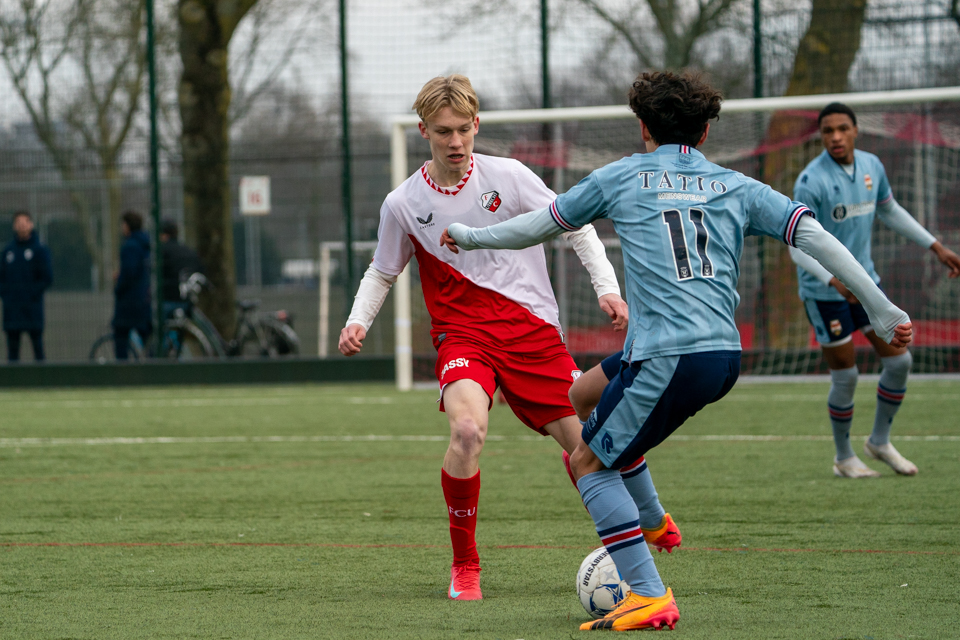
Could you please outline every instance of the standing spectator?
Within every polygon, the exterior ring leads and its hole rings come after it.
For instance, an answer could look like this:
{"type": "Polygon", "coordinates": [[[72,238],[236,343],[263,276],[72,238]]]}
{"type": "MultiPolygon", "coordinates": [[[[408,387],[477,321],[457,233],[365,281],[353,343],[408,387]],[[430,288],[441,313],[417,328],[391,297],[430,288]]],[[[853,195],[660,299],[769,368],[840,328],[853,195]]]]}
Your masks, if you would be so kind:
{"type": "Polygon", "coordinates": [[[34,230],[34,225],[30,214],[25,211],[17,211],[13,219],[14,238],[3,251],[3,256],[0,260],[0,295],[3,301],[3,326],[7,339],[8,361],[13,362],[19,361],[21,335],[24,331],[30,334],[35,360],[40,361],[45,359],[42,337],[44,326],[44,292],[52,283],[51,257],[48,248],[41,244],[34,230]]]}
{"type": "Polygon", "coordinates": [[[185,309],[189,302],[182,299],[179,285],[193,274],[203,272],[202,264],[196,252],[178,241],[178,227],[175,221],[166,218],[161,225],[162,274],[163,278],[162,291],[163,309],[164,317],[170,316],[177,308],[185,309]]]}
{"type": "Polygon", "coordinates": [[[130,331],[135,329],[145,343],[152,331],[152,316],[150,292],[150,243],[147,234],[142,230],[143,220],[141,215],[133,211],[126,211],[121,217],[121,229],[124,239],[120,248],[120,270],[116,277],[115,292],[115,311],[113,320],[115,352],[117,360],[124,360],[128,359],[129,337],[130,331]]]}

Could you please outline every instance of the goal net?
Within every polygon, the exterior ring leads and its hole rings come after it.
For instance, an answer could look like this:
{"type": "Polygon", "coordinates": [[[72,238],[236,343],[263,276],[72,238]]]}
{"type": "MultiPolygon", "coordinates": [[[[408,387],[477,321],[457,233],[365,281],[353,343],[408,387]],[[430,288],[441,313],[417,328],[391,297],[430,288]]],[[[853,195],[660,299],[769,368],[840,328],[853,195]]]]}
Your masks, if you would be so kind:
{"type": "MultiPolygon", "coordinates": [[[[837,99],[857,111],[859,130],[858,148],[876,154],[884,164],[896,199],[944,244],[955,249],[960,245],[960,87],[951,88],[726,101],[702,150],[708,159],[760,180],[789,195],[801,169],[822,151],[816,120],[819,108],[837,99]]],[[[642,150],[637,119],[625,106],[481,113],[475,152],[517,158],[539,174],[554,191],[562,193],[596,168],[642,150]]],[[[755,374],[795,374],[826,370],[797,294],[796,269],[783,244],[771,238],[747,238],[741,260],[740,301],[736,316],[744,352],[743,372],[755,374]]],[[[873,256],[887,295],[910,314],[917,330],[913,349],[917,369],[931,372],[960,372],[960,283],[947,278],[947,271],[931,254],[877,222],[873,234],[873,256]]],[[[547,248],[547,259],[570,352],[584,370],[622,347],[622,334],[615,334],[598,306],[587,274],[570,247],[558,239],[547,248]]],[[[398,385],[405,389],[414,380],[432,380],[436,354],[429,337],[430,322],[422,297],[416,263],[411,263],[397,288],[396,301],[405,296],[409,303],[394,303],[398,385]]],[[[415,132],[416,116],[405,116],[394,119],[391,152],[392,179],[395,187],[429,157],[429,149],[415,132]]],[[[618,240],[611,224],[601,219],[595,224],[622,282],[623,263],[618,240]]],[[[863,367],[868,371],[879,367],[866,340],[858,334],[854,338],[863,367]]]]}

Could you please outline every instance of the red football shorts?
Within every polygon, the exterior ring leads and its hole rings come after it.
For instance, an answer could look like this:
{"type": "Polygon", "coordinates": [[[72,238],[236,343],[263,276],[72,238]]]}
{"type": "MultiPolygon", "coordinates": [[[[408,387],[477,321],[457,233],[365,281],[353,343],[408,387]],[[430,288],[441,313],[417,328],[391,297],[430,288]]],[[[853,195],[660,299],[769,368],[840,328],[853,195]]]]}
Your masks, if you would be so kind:
{"type": "Polygon", "coordinates": [[[435,372],[441,388],[440,410],[444,411],[442,392],[446,385],[461,379],[470,379],[480,384],[490,399],[490,407],[496,388],[500,387],[506,400],[517,417],[528,427],[544,435],[548,435],[543,429],[544,425],[561,418],[576,414],[568,398],[569,388],[580,371],[562,343],[532,352],[507,351],[453,338],[448,338],[440,344],[435,372]]]}

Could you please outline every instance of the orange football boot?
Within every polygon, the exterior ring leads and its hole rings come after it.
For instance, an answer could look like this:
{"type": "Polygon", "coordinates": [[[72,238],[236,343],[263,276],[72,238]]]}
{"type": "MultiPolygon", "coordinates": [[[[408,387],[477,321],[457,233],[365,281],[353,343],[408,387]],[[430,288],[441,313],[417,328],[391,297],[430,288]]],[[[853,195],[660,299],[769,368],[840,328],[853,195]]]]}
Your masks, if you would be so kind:
{"type": "Polygon", "coordinates": [[[681,546],[682,536],[678,528],[668,512],[664,516],[659,526],[654,529],[645,529],[641,528],[645,541],[650,545],[655,547],[660,552],[665,550],[670,554],[675,547],[681,546]]]}
{"type": "Polygon", "coordinates": [[[620,631],[643,629],[653,629],[657,630],[667,628],[673,630],[680,616],[672,591],[669,587],[664,596],[653,598],[630,593],[615,610],[601,619],[581,624],[580,630],[610,629],[620,631]]]}

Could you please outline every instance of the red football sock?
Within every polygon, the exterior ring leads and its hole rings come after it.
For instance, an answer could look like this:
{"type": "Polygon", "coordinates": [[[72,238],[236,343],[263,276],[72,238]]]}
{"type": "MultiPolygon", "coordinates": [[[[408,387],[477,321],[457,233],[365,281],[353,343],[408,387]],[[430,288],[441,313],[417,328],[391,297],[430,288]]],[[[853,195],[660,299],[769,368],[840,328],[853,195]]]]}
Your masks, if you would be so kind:
{"type": "Polygon", "coordinates": [[[477,510],[480,488],[480,475],[479,471],[471,478],[461,479],[450,476],[446,471],[442,469],[442,486],[450,520],[450,535],[453,548],[454,560],[453,564],[457,566],[473,562],[480,562],[476,547],[475,534],[477,518],[477,510]]]}

